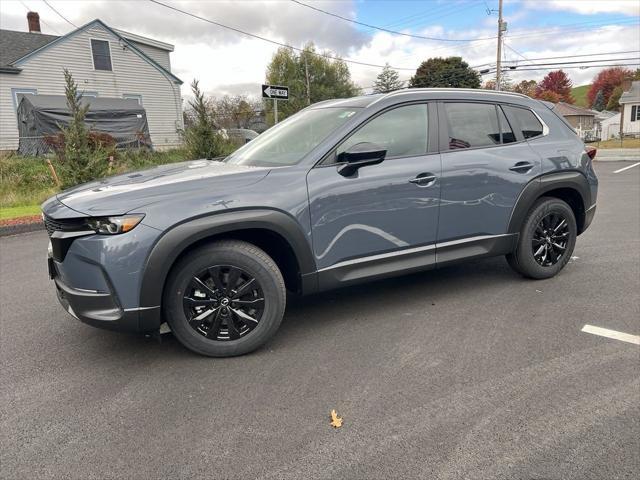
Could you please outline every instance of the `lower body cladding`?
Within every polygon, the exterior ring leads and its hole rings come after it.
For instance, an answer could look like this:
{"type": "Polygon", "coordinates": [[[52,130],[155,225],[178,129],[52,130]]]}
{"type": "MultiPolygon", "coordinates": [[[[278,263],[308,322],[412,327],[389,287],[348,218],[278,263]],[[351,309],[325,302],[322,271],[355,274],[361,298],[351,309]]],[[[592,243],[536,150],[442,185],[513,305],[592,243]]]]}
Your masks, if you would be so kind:
{"type": "Polygon", "coordinates": [[[515,251],[518,239],[518,233],[508,234],[479,236],[385,253],[368,257],[344,261],[317,271],[319,290],[325,290],[366,281],[391,277],[415,272],[428,270],[471,259],[503,255],[515,251]]]}

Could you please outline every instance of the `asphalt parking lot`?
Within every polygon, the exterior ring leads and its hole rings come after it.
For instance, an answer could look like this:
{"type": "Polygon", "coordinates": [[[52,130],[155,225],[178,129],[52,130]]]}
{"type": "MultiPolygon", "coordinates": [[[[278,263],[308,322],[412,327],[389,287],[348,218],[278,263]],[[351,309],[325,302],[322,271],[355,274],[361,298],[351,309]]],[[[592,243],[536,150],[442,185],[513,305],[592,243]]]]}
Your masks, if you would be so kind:
{"type": "Polygon", "coordinates": [[[42,232],[0,239],[1,281],[0,467],[2,479],[62,478],[85,479],[97,478],[364,479],[393,478],[452,479],[637,479],[640,473],[640,345],[581,332],[584,324],[640,335],[640,166],[613,174],[630,163],[597,163],[600,186],[597,215],[591,228],[578,240],[572,261],[558,277],[540,282],[521,279],[499,258],[291,300],[280,333],[266,347],[245,357],[222,359],[200,358],[181,347],[169,334],[161,342],[93,329],[70,318],[59,306],[46,272],[46,234],[42,232]],[[333,429],[328,423],[331,408],[344,418],[343,428],[333,429]]]}

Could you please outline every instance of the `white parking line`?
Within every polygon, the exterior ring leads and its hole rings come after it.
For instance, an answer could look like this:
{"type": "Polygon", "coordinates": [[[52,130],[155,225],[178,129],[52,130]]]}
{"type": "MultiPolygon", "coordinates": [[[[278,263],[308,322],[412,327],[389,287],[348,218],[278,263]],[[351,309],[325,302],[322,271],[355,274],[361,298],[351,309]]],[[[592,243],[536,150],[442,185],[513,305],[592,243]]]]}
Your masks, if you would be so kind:
{"type": "Polygon", "coordinates": [[[636,163],[631,165],[617,170],[612,173],[616,173],[616,174],[624,171],[635,167],[640,165],[640,162],[638,162],[636,163]]]}
{"type": "Polygon", "coordinates": [[[586,324],[588,325],[584,325],[581,331],[583,332],[614,339],[638,345],[640,345],[640,336],[636,335],[633,335],[608,329],[598,327],[586,324]]]}

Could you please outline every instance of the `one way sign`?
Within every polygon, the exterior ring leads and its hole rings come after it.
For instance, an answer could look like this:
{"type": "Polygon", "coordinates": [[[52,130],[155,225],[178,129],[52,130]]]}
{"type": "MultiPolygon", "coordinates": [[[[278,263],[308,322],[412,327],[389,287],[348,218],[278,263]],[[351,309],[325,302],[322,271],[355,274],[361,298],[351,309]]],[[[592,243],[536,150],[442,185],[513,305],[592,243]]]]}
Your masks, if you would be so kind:
{"type": "Polygon", "coordinates": [[[281,100],[288,100],[289,96],[289,87],[285,86],[280,86],[268,85],[262,84],[262,98],[269,98],[281,100]]]}

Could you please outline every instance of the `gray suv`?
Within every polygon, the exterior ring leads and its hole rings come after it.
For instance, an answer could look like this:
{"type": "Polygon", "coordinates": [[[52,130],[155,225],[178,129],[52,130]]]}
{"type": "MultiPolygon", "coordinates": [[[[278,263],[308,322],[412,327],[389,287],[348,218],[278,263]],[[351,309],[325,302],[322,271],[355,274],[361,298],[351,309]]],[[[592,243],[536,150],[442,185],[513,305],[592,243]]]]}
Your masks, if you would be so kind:
{"type": "Polygon", "coordinates": [[[502,255],[518,273],[536,280],[554,276],[569,262],[577,237],[591,224],[596,208],[597,180],[591,162],[596,150],[588,150],[570,127],[544,103],[519,94],[457,89],[409,89],[386,94],[327,101],[312,105],[270,129],[225,159],[190,161],[117,176],[75,187],[46,201],[41,207],[50,239],[49,271],[65,310],[90,326],[155,335],[165,320],[179,341],[198,354],[227,357],[247,353],[265,343],[278,329],[285,311],[286,291],[308,294],[359,282],[439,267],[468,259],[502,255]]]}

